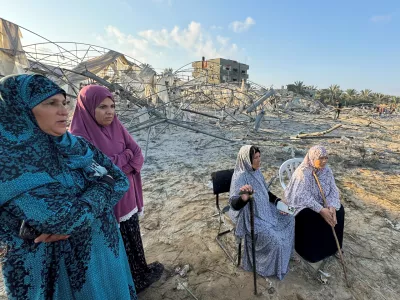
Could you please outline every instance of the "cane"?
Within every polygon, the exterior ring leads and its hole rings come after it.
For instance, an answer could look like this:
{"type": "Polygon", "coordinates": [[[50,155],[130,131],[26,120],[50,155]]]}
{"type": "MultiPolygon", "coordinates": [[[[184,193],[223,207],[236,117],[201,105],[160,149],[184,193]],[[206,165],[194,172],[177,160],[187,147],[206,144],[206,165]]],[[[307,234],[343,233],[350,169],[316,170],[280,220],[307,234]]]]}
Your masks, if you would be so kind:
{"type": "Polygon", "coordinates": [[[253,270],[254,290],[254,295],[257,295],[257,288],[256,275],[257,277],[256,268],[256,262],[255,243],[254,223],[254,200],[252,196],[251,195],[249,199],[250,209],[250,216],[251,230],[252,250],[253,270]]]}
{"type": "MultiPolygon", "coordinates": [[[[350,285],[347,276],[346,268],[343,256],[338,239],[335,231],[333,226],[331,226],[332,230],[336,243],[337,246],[340,259],[343,269],[345,280],[348,288],[349,287],[350,289],[350,285]]],[[[316,181],[320,191],[321,195],[323,199],[324,205],[326,207],[328,207],[326,198],[319,180],[317,175],[316,175],[315,171],[313,171],[313,175],[316,181]]]]}

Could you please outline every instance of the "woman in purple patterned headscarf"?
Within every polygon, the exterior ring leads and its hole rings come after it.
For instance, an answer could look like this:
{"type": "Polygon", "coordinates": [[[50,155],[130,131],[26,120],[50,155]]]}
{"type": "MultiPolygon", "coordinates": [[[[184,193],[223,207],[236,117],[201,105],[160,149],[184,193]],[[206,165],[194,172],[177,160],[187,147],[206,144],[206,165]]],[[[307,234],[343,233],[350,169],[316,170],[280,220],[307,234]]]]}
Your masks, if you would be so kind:
{"type": "Polygon", "coordinates": [[[143,213],[143,201],[141,177],[140,173],[144,160],[140,147],[134,140],[115,114],[115,104],[111,93],[106,87],[95,85],[88,85],[81,90],[78,98],[70,129],[71,133],[83,137],[99,149],[110,158],[113,163],[117,166],[127,175],[130,185],[129,190],[117,204],[114,208],[115,215],[120,225],[120,229],[124,243],[136,288],[138,293],[160,278],[164,269],[163,265],[157,262],[147,265],[142,243],[139,224],[139,215],[143,213]]]}
{"type": "Polygon", "coordinates": [[[288,204],[296,208],[295,227],[295,249],[299,255],[309,262],[317,262],[336,253],[337,247],[331,228],[333,226],[336,232],[341,247],[342,247],[344,224],[344,218],[345,212],[339,198],[339,191],[336,185],[332,171],[327,165],[328,155],[326,149],[322,146],[319,145],[311,147],[304,160],[296,170],[293,175],[285,191],[285,196],[288,204]],[[327,208],[324,204],[322,196],[316,181],[312,173],[315,172],[319,180],[327,201],[327,208]]]}

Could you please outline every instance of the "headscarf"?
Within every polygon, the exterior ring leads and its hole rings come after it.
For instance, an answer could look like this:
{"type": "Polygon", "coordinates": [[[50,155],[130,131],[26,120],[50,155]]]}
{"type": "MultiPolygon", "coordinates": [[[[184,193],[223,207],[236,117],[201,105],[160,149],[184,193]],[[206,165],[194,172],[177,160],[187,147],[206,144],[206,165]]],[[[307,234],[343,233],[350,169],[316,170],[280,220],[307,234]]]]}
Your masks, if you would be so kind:
{"type": "Polygon", "coordinates": [[[324,193],[329,207],[340,208],[339,192],[335,182],[333,174],[330,168],[327,166],[321,169],[315,169],[315,161],[321,158],[327,156],[327,151],[322,145],[317,145],[310,148],[306,156],[303,161],[295,171],[291,178],[289,183],[285,190],[285,197],[289,205],[290,205],[296,208],[296,215],[304,208],[309,208],[317,212],[318,212],[323,208],[324,204],[319,188],[313,175],[313,171],[315,171],[321,184],[322,189],[324,193]]]}
{"type": "Polygon", "coordinates": [[[30,190],[49,183],[59,182],[68,187],[76,184],[65,173],[68,169],[61,166],[60,162],[65,161],[69,169],[81,168],[90,172],[93,155],[91,150],[77,142],[77,138],[67,132],[62,137],[54,137],[47,134],[40,129],[31,109],[50,97],[59,94],[65,95],[65,91],[46,77],[39,75],[29,75],[25,74],[8,76],[0,80],[0,202],[0,206],[15,197],[30,190]]]}
{"type": "MultiPolygon", "coordinates": [[[[268,189],[264,178],[260,170],[253,170],[250,158],[250,153],[251,145],[246,145],[242,146],[238,154],[235,168],[231,183],[230,192],[230,197],[231,201],[234,197],[239,197],[240,188],[246,184],[251,185],[255,193],[253,194],[254,202],[255,228],[256,235],[261,230],[265,230],[266,228],[276,226],[277,222],[277,209],[269,200],[268,189]]],[[[236,235],[242,237],[250,232],[250,205],[247,205],[239,211],[234,210],[231,206],[229,213],[231,218],[236,224],[236,235]]]]}
{"type": "Polygon", "coordinates": [[[87,85],[79,93],[75,110],[70,127],[70,131],[74,134],[83,137],[99,149],[105,154],[122,170],[124,170],[123,160],[117,160],[117,156],[121,154],[125,149],[130,148],[134,156],[139,159],[129,161],[130,166],[136,171],[127,175],[130,185],[129,190],[114,208],[114,212],[119,222],[127,220],[134,212],[142,212],[143,206],[142,186],[140,172],[143,162],[143,158],[140,148],[136,143],[122,124],[116,115],[110,125],[106,126],[102,126],[98,124],[95,118],[95,110],[107,96],[114,101],[112,93],[106,87],[95,85],[87,85]]]}

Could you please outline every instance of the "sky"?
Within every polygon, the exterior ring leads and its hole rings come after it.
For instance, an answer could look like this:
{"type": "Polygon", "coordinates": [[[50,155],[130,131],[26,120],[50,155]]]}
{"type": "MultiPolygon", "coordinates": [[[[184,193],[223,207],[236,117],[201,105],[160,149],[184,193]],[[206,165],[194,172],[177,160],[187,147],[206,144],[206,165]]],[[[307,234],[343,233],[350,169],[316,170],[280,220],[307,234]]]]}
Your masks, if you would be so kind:
{"type": "MultiPolygon", "coordinates": [[[[264,86],[278,87],[301,80],[305,84],[325,88],[332,84],[338,84],[343,89],[354,88],[358,90],[367,89],[386,94],[400,96],[400,0],[338,0],[332,1],[310,0],[248,0],[244,1],[200,0],[146,0],[141,1],[125,0],[71,0],[67,1],[29,0],[0,0],[0,17],[33,31],[53,41],[68,41],[88,43],[105,47],[118,51],[150,65],[160,71],[164,68],[171,68],[175,70],[204,56],[208,59],[220,57],[236,60],[249,65],[249,79],[264,86]]],[[[22,39],[22,44],[37,43],[30,36],[22,39]]]]}

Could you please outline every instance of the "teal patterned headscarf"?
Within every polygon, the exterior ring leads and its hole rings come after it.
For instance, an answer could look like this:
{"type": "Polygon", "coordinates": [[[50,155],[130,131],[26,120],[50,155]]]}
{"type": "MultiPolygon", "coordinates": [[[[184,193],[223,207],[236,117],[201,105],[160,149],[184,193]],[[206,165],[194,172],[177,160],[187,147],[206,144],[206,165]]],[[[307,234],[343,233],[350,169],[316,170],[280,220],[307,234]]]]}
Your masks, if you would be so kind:
{"type": "Polygon", "coordinates": [[[57,94],[65,95],[65,91],[44,76],[23,74],[8,76],[0,80],[0,206],[21,193],[28,191],[39,186],[58,181],[67,186],[74,184],[62,174],[67,171],[63,165],[73,168],[86,168],[92,163],[93,153],[88,147],[83,148],[76,138],[68,132],[60,137],[54,137],[47,134],[40,129],[32,112],[33,108],[48,98],[57,94]]]}

